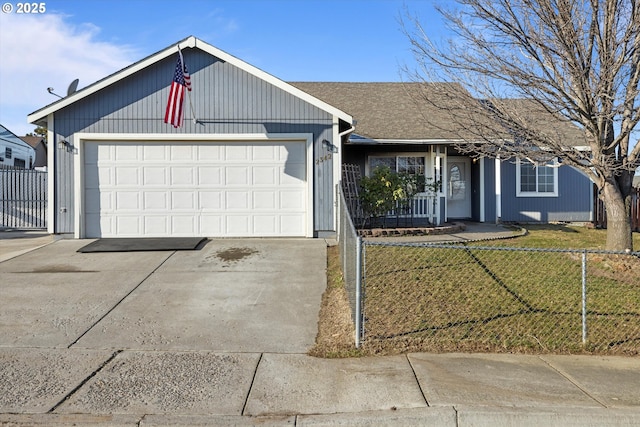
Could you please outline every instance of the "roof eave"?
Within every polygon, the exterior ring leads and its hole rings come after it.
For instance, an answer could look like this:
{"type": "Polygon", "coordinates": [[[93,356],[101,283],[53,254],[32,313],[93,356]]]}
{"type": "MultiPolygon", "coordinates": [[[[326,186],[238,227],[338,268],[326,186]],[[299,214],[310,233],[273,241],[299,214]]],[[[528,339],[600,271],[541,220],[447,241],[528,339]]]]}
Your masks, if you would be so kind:
{"type": "Polygon", "coordinates": [[[372,138],[354,134],[355,138],[353,139],[349,138],[349,144],[354,145],[362,144],[363,145],[423,145],[446,144],[451,144],[463,142],[462,140],[446,139],[435,138],[429,139],[399,139],[377,138],[372,138]]]}

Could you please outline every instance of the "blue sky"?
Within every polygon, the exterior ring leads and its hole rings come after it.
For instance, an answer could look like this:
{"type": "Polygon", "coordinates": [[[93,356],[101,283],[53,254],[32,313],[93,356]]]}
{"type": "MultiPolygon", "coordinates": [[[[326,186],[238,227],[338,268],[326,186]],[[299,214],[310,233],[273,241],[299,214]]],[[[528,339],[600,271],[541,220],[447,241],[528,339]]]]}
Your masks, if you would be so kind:
{"type": "Polygon", "coordinates": [[[65,95],[69,82],[79,77],[81,88],[188,36],[193,35],[285,81],[402,81],[401,65],[415,67],[408,40],[401,30],[399,19],[406,9],[420,17],[430,36],[438,38],[445,30],[430,0],[181,0],[47,0],[43,14],[16,14],[17,1],[9,1],[15,7],[11,13],[0,13],[0,122],[19,136],[34,130],[34,126],[27,123],[26,115],[56,100],[46,89],[52,86],[59,95],[65,95]]]}

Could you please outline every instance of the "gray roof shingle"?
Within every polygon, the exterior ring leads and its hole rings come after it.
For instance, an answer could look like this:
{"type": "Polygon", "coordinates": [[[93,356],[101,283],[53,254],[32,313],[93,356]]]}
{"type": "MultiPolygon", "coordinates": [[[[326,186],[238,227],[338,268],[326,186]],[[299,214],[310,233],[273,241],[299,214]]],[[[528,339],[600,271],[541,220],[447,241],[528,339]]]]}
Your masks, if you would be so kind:
{"type": "Polygon", "coordinates": [[[357,123],[355,133],[371,139],[422,140],[459,139],[458,135],[450,125],[446,110],[425,102],[416,102],[422,96],[437,97],[436,104],[447,102],[444,95],[453,91],[463,92],[462,86],[452,83],[397,83],[343,82],[289,82],[294,86],[351,115],[357,123]],[[425,121],[425,115],[431,119],[425,121]]]}
{"type": "MultiPolygon", "coordinates": [[[[495,119],[490,122],[488,111],[479,114],[460,106],[469,105],[468,101],[481,103],[477,100],[473,100],[471,94],[458,83],[421,83],[334,82],[291,82],[292,85],[351,115],[356,122],[354,134],[375,140],[418,141],[480,139],[481,135],[494,135],[507,138],[513,137],[495,119]]],[[[584,145],[584,135],[580,129],[557,115],[544,111],[534,100],[514,99],[499,100],[499,105],[521,114],[523,121],[538,131],[544,132],[549,138],[560,139],[564,142],[571,141],[568,145],[584,145]]]]}

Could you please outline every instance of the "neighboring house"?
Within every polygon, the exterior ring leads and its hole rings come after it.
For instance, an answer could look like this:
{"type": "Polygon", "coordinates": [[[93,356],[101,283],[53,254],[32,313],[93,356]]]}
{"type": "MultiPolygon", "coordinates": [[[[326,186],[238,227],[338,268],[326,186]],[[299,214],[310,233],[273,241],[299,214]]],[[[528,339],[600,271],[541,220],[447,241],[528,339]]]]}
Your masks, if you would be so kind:
{"type": "Polygon", "coordinates": [[[35,150],[35,160],[33,166],[35,168],[46,168],[47,164],[47,148],[46,141],[43,137],[32,135],[19,137],[35,150]]]}
{"type": "Polygon", "coordinates": [[[28,144],[18,137],[5,127],[0,124],[0,168],[33,169],[36,154],[35,150],[28,144]]]}
{"type": "Polygon", "coordinates": [[[29,115],[28,121],[49,129],[48,171],[50,178],[48,231],[52,233],[73,233],[76,238],[160,236],[259,237],[275,236],[306,237],[336,235],[336,186],[340,178],[342,143],[352,128],[350,115],[194,37],[178,42],[190,73],[193,90],[185,101],[185,119],[182,127],[176,129],[164,122],[165,110],[178,55],[176,44],[158,52],[29,115]],[[191,103],[197,122],[192,121],[191,103]]]}
{"type": "MultiPolygon", "coordinates": [[[[376,165],[389,166],[392,170],[421,174],[441,182],[441,190],[437,196],[436,221],[440,223],[455,219],[468,219],[484,222],[518,222],[591,221],[593,209],[593,185],[586,175],[573,168],[556,163],[548,165],[534,165],[530,162],[511,159],[497,160],[486,158],[473,159],[458,152],[453,144],[460,141],[460,130],[455,128],[445,110],[436,108],[433,104],[446,104],[446,98],[432,104],[416,102],[422,96],[442,97],[448,90],[464,90],[458,85],[447,83],[336,83],[297,82],[291,84],[353,116],[355,130],[343,147],[343,162],[359,165],[363,174],[369,174],[376,165]]],[[[569,145],[579,145],[583,140],[577,127],[552,117],[543,117],[541,121],[545,126],[561,130],[569,145]]],[[[516,100],[502,100],[502,102],[523,102],[516,100]]]]}

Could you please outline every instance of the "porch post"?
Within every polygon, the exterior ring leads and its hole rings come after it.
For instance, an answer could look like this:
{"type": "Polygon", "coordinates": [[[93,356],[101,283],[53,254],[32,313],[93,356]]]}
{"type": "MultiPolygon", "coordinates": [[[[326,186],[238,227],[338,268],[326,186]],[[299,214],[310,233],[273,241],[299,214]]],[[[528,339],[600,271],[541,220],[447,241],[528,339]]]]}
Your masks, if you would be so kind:
{"type": "Polygon", "coordinates": [[[502,215],[501,212],[501,163],[499,155],[495,160],[495,184],[496,206],[496,221],[495,219],[496,224],[500,224],[502,215]]]}
{"type": "Polygon", "coordinates": [[[444,194],[442,192],[445,187],[444,178],[442,173],[443,167],[443,159],[440,153],[440,145],[434,145],[433,149],[435,157],[434,158],[434,181],[440,181],[440,191],[436,192],[435,196],[436,198],[435,213],[435,221],[436,225],[441,225],[443,222],[443,212],[442,205],[446,203],[445,198],[440,195],[444,194]]]}

